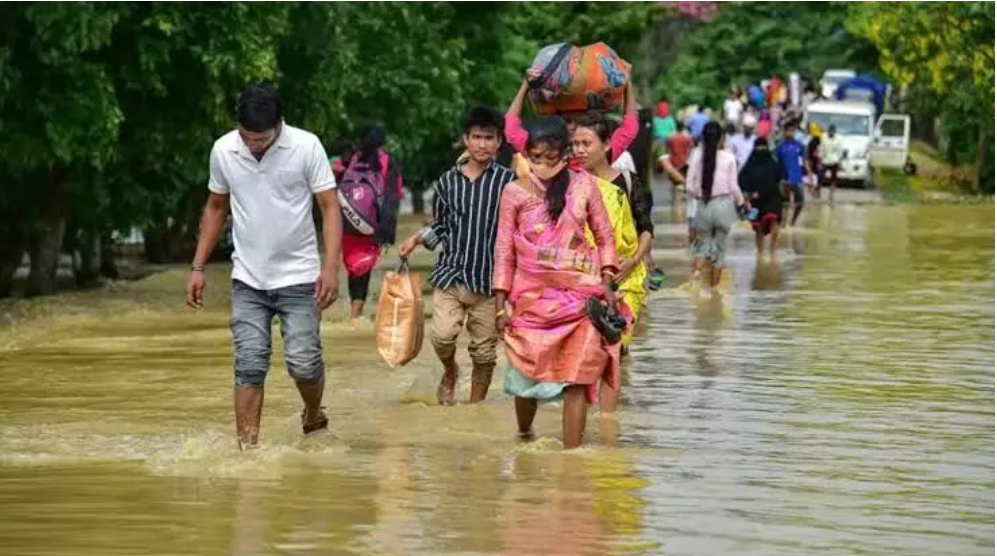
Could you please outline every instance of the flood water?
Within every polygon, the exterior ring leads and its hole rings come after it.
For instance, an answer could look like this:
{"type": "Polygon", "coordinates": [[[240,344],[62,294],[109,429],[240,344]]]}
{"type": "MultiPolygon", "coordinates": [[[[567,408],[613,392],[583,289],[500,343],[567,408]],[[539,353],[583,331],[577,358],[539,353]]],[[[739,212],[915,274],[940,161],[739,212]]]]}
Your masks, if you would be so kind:
{"type": "MultiPolygon", "coordinates": [[[[778,264],[756,263],[751,238],[741,230],[728,252],[732,275],[723,304],[695,302],[678,288],[688,265],[677,249],[681,227],[663,225],[656,243],[672,289],[650,297],[645,328],[633,345],[619,423],[590,415],[587,448],[567,454],[560,450],[560,412],[555,406],[540,410],[537,443],[517,443],[512,403],[502,392],[498,372],[487,404],[444,408],[429,404],[437,367],[428,340],[419,358],[404,369],[389,371],[377,358],[370,329],[326,321],[322,335],[330,371],[326,402],[333,429],[316,438],[300,439],[298,397],[284,370],[278,341],[267,392],[261,449],[241,455],[233,442],[230,341],[223,268],[210,276],[207,309],[199,315],[180,307],[185,273],[179,270],[93,292],[72,293],[16,305],[13,323],[0,330],[0,555],[541,554],[797,555],[812,554],[991,555],[994,538],[994,206],[974,207],[814,207],[806,227],[786,236],[778,264]]],[[[342,316],[342,301],[328,319],[342,316]]]]}

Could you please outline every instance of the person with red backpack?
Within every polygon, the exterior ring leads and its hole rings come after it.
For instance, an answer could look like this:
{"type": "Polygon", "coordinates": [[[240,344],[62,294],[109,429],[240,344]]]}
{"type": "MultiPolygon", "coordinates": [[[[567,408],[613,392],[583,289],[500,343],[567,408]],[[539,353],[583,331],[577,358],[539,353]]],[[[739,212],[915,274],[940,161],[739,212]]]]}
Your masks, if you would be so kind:
{"type": "Polygon", "coordinates": [[[342,254],[348,277],[348,288],[351,302],[350,315],[351,320],[361,318],[368,293],[371,272],[380,255],[382,248],[395,242],[399,205],[402,194],[403,178],[399,165],[390,154],[384,151],[385,133],[380,126],[370,126],[364,130],[357,149],[350,159],[337,190],[343,215],[342,254]]]}
{"type": "Polygon", "coordinates": [[[334,176],[338,183],[342,182],[345,172],[347,163],[352,159],[354,147],[352,139],[337,139],[332,142],[328,150],[331,154],[329,161],[334,176]]]}

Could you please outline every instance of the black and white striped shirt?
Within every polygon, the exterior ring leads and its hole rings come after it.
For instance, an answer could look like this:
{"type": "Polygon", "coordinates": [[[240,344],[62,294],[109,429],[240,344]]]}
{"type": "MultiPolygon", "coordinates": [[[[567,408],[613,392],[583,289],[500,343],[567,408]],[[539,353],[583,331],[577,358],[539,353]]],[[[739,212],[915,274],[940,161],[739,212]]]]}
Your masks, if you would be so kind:
{"type": "Polygon", "coordinates": [[[423,237],[425,245],[431,249],[442,243],[442,249],[430,280],[436,288],[447,289],[458,283],[462,283],[474,293],[490,296],[494,261],[494,251],[497,228],[499,203],[503,187],[517,178],[514,172],[492,161],[473,183],[463,173],[459,164],[443,174],[435,186],[434,221],[428,228],[423,237]]]}

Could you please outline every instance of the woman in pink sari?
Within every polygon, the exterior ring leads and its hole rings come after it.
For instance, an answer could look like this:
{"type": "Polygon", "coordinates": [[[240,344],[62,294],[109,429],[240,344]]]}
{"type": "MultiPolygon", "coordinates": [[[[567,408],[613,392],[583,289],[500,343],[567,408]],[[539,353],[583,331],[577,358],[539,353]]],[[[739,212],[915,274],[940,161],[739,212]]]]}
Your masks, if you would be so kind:
{"type": "Polygon", "coordinates": [[[565,448],[575,448],[583,442],[587,404],[595,401],[600,380],[618,389],[620,343],[608,344],[588,316],[586,305],[590,298],[604,299],[612,310],[618,309],[611,285],[619,269],[612,228],[595,178],[586,173],[570,171],[567,166],[572,146],[566,125],[559,117],[553,116],[538,119],[530,131],[527,146],[531,174],[505,186],[500,202],[493,286],[497,307],[497,325],[504,338],[510,368],[506,370],[505,390],[514,397],[519,431],[522,438],[530,438],[538,401],[563,398],[563,440],[565,448]],[[586,224],[592,230],[597,248],[591,249],[585,238],[586,224]]]}

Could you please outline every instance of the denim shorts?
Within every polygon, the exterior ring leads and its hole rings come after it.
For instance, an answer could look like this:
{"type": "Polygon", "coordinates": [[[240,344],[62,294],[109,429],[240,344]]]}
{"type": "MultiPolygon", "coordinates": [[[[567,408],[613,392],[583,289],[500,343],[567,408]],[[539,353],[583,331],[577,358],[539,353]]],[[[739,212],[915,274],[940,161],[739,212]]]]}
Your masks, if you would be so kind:
{"type": "Polygon", "coordinates": [[[686,201],[686,206],[687,220],[689,231],[691,232],[696,230],[698,226],[698,222],[697,218],[699,210],[700,203],[698,199],[690,197],[686,201]]]}
{"type": "Polygon", "coordinates": [[[702,259],[709,259],[714,266],[722,267],[724,263],[728,237],[731,229],[738,219],[735,202],[732,196],[726,195],[713,198],[704,206],[700,207],[697,217],[697,237],[693,247],[693,256],[702,259]]]}
{"type": "Polygon", "coordinates": [[[315,287],[313,283],[296,285],[270,290],[257,290],[238,280],[233,280],[231,298],[232,308],[231,327],[235,348],[235,385],[256,388],[264,385],[269,368],[271,351],[271,325],[275,316],[279,317],[281,335],[284,342],[285,361],[289,375],[299,383],[312,384],[323,380],[325,368],[323,359],[320,332],[321,313],[314,299],[315,287]]]}
{"type": "Polygon", "coordinates": [[[805,195],[804,188],[802,183],[790,183],[790,187],[793,193],[794,202],[794,206],[803,206],[805,202],[805,195]]]}

